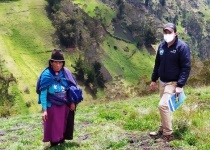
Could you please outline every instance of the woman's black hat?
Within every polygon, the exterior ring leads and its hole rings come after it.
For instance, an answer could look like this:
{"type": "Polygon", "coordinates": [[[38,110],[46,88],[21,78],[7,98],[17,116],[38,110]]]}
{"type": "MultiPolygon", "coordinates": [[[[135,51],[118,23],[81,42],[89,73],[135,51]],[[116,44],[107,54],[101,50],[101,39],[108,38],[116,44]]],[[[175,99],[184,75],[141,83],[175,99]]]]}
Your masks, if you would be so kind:
{"type": "Polygon", "coordinates": [[[65,61],[64,58],[63,54],[62,54],[61,50],[54,49],[52,52],[50,61],[65,61]]]}

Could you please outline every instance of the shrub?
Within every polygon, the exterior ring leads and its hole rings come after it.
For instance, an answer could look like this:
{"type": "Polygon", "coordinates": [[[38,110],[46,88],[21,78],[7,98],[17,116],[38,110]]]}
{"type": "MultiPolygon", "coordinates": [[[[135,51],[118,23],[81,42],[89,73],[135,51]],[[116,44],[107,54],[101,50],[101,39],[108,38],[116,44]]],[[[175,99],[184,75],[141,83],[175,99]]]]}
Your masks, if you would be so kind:
{"type": "Polygon", "coordinates": [[[174,129],[174,134],[173,132],[174,136],[178,139],[181,139],[184,134],[185,136],[185,134],[190,132],[190,129],[189,120],[188,120],[184,118],[180,118],[179,120],[175,120],[173,121],[174,129]]]}
{"type": "Polygon", "coordinates": [[[28,86],[26,86],[24,90],[24,93],[29,94],[30,94],[30,91],[28,86]]]}
{"type": "Polygon", "coordinates": [[[6,100],[2,106],[0,106],[0,117],[7,117],[11,115],[11,111],[12,103],[7,100],[6,100]]]}
{"type": "Polygon", "coordinates": [[[117,46],[114,46],[114,49],[117,50],[118,49],[117,46]]]}
{"type": "Polygon", "coordinates": [[[3,106],[0,109],[0,117],[5,117],[10,116],[11,112],[10,113],[10,108],[11,108],[13,104],[14,96],[10,95],[9,91],[10,85],[11,83],[16,82],[16,78],[14,78],[13,74],[10,74],[5,68],[3,64],[5,62],[0,59],[0,97],[1,95],[0,102],[0,106],[3,106]]]}
{"type": "Polygon", "coordinates": [[[26,102],[26,105],[28,108],[31,107],[31,102],[27,101],[29,102],[26,102]]]}
{"type": "Polygon", "coordinates": [[[195,134],[193,133],[189,133],[185,135],[184,140],[187,141],[188,144],[192,146],[193,146],[197,145],[195,144],[198,143],[198,140],[195,134]]]}

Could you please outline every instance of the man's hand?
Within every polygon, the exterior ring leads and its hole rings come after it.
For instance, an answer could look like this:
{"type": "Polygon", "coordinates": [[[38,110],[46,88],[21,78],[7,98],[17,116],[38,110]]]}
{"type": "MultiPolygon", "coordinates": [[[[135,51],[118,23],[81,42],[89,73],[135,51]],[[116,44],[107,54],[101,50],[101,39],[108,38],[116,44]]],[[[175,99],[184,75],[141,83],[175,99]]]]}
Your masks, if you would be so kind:
{"type": "Polygon", "coordinates": [[[154,82],[152,81],[150,85],[150,88],[153,90],[157,89],[156,88],[156,82],[154,82]]]}
{"type": "Polygon", "coordinates": [[[43,114],[42,115],[42,120],[45,122],[48,118],[47,110],[44,110],[43,114]]]}
{"type": "Polygon", "coordinates": [[[183,88],[177,87],[176,88],[175,90],[176,94],[177,98],[179,95],[183,90],[183,88]]]}

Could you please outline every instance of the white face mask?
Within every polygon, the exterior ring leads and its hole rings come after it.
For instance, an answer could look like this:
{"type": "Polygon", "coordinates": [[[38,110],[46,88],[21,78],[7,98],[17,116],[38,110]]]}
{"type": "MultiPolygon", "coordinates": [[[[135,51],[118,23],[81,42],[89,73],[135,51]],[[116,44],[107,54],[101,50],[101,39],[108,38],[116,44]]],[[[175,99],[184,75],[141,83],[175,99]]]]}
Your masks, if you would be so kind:
{"type": "Polygon", "coordinates": [[[172,42],[175,37],[175,34],[171,33],[173,34],[164,34],[164,40],[168,43],[172,42]]]}

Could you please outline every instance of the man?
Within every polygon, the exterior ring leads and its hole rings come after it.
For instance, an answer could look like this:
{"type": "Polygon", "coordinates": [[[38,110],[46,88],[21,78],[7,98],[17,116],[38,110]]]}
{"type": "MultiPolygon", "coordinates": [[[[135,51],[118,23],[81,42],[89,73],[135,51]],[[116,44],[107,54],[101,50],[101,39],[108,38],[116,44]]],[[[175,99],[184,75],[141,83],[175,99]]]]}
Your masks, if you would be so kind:
{"type": "Polygon", "coordinates": [[[173,23],[168,23],[163,26],[163,33],[164,41],[159,45],[158,50],[156,56],[155,63],[152,75],[152,81],[150,86],[153,91],[156,87],[156,82],[159,77],[159,85],[160,97],[161,97],[158,108],[160,113],[161,119],[161,123],[157,132],[150,132],[150,135],[155,137],[162,136],[154,141],[159,142],[168,142],[174,140],[171,117],[168,105],[168,101],[170,97],[175,92],[177,95],[183,91],[183,87],[188,79],[191,67],[190,56],[190,49],[186,43],[178,39],[176,27],[173,23]]]}

